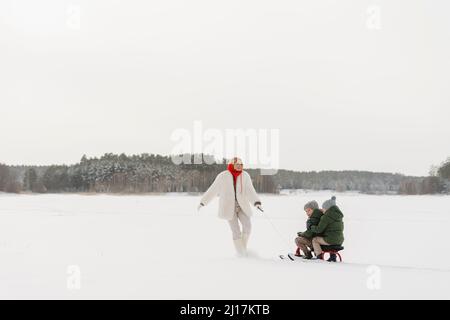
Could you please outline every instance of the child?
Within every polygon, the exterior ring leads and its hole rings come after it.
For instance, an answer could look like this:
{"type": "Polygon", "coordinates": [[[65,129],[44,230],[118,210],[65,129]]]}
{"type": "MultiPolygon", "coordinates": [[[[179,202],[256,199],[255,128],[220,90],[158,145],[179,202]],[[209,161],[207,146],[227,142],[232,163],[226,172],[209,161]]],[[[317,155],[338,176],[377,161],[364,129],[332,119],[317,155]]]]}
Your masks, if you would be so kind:
{"type": "Polygon", "coordinates": [[[307,227],[307,231],[298,233],[298,238],[296,238],[296,242],[297,246],[296,256],[301,257],[300,250],[305,254],[303,257],[305,259],[311,259],[312,257],[310,248],[313,248],[312,240],[315,234],[312,231],[312,227],[318,225],[322,216],[322,212],[319,208],[317,201],[310,201],[303,207],[308,217],[306,225],[307,227]]]}
{"type": "MultiPolygon", "coordinates": [[[[324,212],[320,220],[320,223],[316,226],[311,226],[311,232],[314,233],[314,237],[312,241],[312,245],[317,259],[323,259],[323,254],[322,250],[321,245],[342,245],[344,241],[344,237],[343,233],[344,229],[343,219],[343,215],[339,208],[336,205],[336,197],[333,196],[330,200],[325,201],[322,206],[323,212],[324,212]]],[[[330,257],[331,260],[335,259],[335,257],[330,257]]]]}

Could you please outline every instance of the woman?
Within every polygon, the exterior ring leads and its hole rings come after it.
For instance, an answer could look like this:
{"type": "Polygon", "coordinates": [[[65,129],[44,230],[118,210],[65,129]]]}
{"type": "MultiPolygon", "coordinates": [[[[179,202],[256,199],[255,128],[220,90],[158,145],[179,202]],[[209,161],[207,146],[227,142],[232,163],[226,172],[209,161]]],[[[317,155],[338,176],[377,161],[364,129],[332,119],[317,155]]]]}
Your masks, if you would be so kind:
{"type": "Polygon", "coordinates": [[[255,206],[262,212],[261,202],[255,190],[250,176],[247,172],[243,171],[243,165],[242,160],[236,157],[232,159],[228,166],[227,170],[219,174],[213,183],[203,196],[200,204],[198,208],[199,210],[204,206],[208,205],[211,200],[216,196],[220,196],[219,205],[219,217],[228,221],[231,229],[234,245],[238,255],[243,256],[247,255],[247,245],[251,231],[251,219],[252,213],[251,204],[255,206]]]}

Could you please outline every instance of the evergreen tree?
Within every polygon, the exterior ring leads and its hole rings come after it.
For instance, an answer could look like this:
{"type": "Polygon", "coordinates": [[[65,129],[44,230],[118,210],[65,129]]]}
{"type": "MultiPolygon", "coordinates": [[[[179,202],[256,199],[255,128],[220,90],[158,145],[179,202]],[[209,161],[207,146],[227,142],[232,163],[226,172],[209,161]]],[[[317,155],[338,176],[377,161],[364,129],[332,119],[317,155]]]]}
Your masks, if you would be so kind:
{"type": "Polygon", "coordinates": [[[450,158],[449,158],[443,163],[442,164],[438,170],[438,176],[444,179],[450,179],[450,158]]]}
{"type": "Polygon", "coordinates": [[[4,165],[5,164],[0,164],[0,191],[7,191],[5,190],[9,180],[10,174],[8,166],[4,165]]]}
{"type": "Polygon", "coordinates": [[[23,187],[25,191],[32,191],[35,186],[36,186],[37,180],[38,179],[37,174],[34,168],[29,168],[25,173],[23,183],[23,187]]]}

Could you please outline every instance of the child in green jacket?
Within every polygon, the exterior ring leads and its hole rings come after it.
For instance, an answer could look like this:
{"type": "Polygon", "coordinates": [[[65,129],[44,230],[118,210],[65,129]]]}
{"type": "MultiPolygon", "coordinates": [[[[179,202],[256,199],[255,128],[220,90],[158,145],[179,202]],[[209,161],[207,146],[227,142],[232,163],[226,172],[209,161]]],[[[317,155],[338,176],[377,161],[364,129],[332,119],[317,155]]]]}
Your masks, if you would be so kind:
{"type": "MultiPolygon", "coordinates": [[[[323,259],[323,252],[321,246],[324,245],[334,245],[341,246],[344,241],[344,231],[343,214],[339,208],[336,204],[336,197],[333,196],[330,200],[325,201],[322,206],[323,214],[318,225],[311,227],[311,231],[314,235],[312,242],[315,254],[318,259],[323,259]]],[[[336,257],[330,257],[333,259],[336,257]]]]}
{"type": "Polygon", "coordinates": [[[299,232],[297,237],[295,241],[297,246],[297,250],[295,255],[301,257],[300,249],[304,254],[303,258],[308,259],[312,259],[311,249],[313,248],[312,244],[312,240],[315,235],[312,231],[312,227],[318,225],[322,216],[322,212],[319,208],[317,201],[311,201],[304,205],[304,209],[308,217],[308,219],[306,223],[307,229],[305,232],[299,232]]]}

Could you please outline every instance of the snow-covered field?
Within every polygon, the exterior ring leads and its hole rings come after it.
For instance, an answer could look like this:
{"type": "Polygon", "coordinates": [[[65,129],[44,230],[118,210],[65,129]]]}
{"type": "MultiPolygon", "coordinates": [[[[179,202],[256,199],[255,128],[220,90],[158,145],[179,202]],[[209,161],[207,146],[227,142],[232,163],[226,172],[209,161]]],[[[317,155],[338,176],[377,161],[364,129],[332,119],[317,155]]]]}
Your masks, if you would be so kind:
{"type": "Polygon", "coordinates": [[[338,203],[345,215],[346,238],[343,264],[295,262],[276,260],[277,255],[294,249],[293,241],[297,231],[303,231],[306,218],[302,209],[307,200],[316,199],[320,203],[332,194],[321,192],[281,196],[262,196],[265,214],[255,213],[253,235],[250,244],[252,252],[249,258],[235,258],[227,223],[216,217],[217,201],[197,214],[198,197],[189,196],[33,195],[14,195],[0,194],[0,298],[42,298],[81,299],[113,298],[164,299],[271,299],[388,298],[450,298],[450,258],[448,241],[450,226],[450,196],[374,196],[354,194],[337,194],[338,203]]]}

